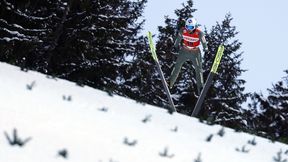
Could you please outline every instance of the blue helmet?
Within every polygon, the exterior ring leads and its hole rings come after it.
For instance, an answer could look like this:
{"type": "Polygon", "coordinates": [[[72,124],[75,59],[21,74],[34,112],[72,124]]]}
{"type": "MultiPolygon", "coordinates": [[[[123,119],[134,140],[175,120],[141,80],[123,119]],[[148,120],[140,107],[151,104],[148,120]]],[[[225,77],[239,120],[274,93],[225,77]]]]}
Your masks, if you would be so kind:
{"type": "Polygon", "coordinates": [[[196,29],[197,25],[197,22],[195,18],[189,18],[186,20],[185,27],[187,30],[192,30],[196,29]]]}

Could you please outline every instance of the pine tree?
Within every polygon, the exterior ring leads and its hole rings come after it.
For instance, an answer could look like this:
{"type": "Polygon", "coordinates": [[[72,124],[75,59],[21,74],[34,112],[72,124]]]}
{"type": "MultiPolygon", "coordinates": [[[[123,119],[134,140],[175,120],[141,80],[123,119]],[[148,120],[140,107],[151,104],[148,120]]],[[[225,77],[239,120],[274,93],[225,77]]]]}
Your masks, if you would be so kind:
{"type": "Polygon", "coordinates": [[[235,26],[232,26],[231,23],[233,19],[231,14],[227,14],[225,18],[221,23],[217,23],[217,25],[212,27],[211,31],[208,33],[206,29],[206,36],[208,43],[209,49],[209,53],[204,55],[204,62],[203,66],[204,72],[204,78],[206,78],[209,72],[214,59],[215,54],[219,45],[222,44],[225,46],[224,54],[220,65],[218,69],[218,75],[214,78],[214,82],[208,92],[204,106],[204,110],[202,113],[202,117],[207,118],[211,121],[220,124],[238,129],[244,129],[246,126],[246,119],[242,117],[242,111],[241,104],[246,101],[249,94],[244,92],[244,88],[245,80],[239,78],[244,71],[240,66],[243,59],[241,58],[242,52],[238,52],[242,44],[235,38],[238,33],[235,26]]]}
{"type": "Polygon", "coordinates": [[[58,17],[63,14],[63,8],[65,5],[65,3],[60,1],[51,1],[45,0],[41,1],[37,0],[26,0],[22,1],[8,0],[2,0],[0,3],[0,53],[0,60],[4,61],[27,68],[35,69],[43,63],[43,56],[40,52],[45,46],[43,45],[56,27],[55,24],[59,23],[58,17]]]}
{"type": "Polygon", "coordinates": [[[248,120],[249,124],[249,128],[252,132],[269,138],[273,140],[278,140],[283,142],[288,143],[288,131],[287,133],[288,127],[288,70],[285,70],[286,76],[282,80],[277,82],[271,89],[268,89],[268,96],[264,98],[264,95],[260,93],[254,93],[252,96],[252,102],[253,103],[249,104],[250,110],[247,110],[247,113],[249,113],[248,120]]]}
{"type": "Polygon", "coordinates": [[[137,19],[141,16],[146,0],[134,2],[126,0],[117,0],[113,1],[105,0],[87,0],[85,1],[73,1],[66,21],[63,26],[63,32],[58,42],[58,45],[53,52],[51,59],[49,68],[54,75],[64,77],[78,82],[81,84],[87,84],[94,87],[117,93],[123,94],[120,85],[125,81],[125,72],[130,63],[129,58],[133,57],[138,52],[139,46],[141,43],[138,33],[142,27],[143,22],[137,23],[137,19]]]}
{"type": "MultiPolygon", "coordinates": [[[[142,38],[143,44],[144,46],[141,45],[141,49],[138,49],[138,51],[137,55],[135,55],[131,61],[131,65],[127,67],[126,72],[125,82],[121,85],[122,89],[122,92],[128,97],[136,100],[139,102],[146,103],[154,105],[163,106],[165,107],[165,102],[166,98],[163,98],[163,100],[159,100],[159,96],[157,96],[157,92],[162,91],[162,86],[161,82],[156,82],[156,80],[159,81],[159,76],[156,72],[154,61],[151,56],[147,42],[147,38],[142,38]]],[[[164,93],[163,91],[163,95],[165,95],[164,93]]]]}
{"type": "Polygon", "coordinates": [[[0,48],[3,53],[1,60],[20,65],[19,61],[23,63],[26,68],[33,69],[55,76],[71,80],[83,84],[125,95],[125,86],[124,82],[130,77],[126,73],[131,64],[131,59],[137,56],[145,46],[143,37],[138,36],[144,21],[137,22],[143,11],[146,0],[137,1],[121,0],[89,0],[79,1],[75,0],[53,1],[34,1],[30,0],[22,1],[4,0],[1,2],[0,33],[5,33],[0,35],[0,40],[5,42],[0,48]],[[16,28],[18,33],[14,34],[14,30],[16,28]]]}

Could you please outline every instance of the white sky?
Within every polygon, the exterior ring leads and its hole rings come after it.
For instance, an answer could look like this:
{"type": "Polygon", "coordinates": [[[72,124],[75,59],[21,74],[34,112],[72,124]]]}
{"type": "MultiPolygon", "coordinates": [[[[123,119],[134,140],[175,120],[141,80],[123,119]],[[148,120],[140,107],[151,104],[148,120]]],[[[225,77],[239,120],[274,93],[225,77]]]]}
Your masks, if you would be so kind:
{"type": "MultiPolygon", "coordinates": [[[[231,13],[233,18],[232,25],[236,25],[236,30],[240,32],[236,38],[243,43],[241,50],[245,53],[242,56],[244,60],[241,66],[242,69],[247,69],[247,72],[243,73],[242,78],[248,82],[245,85],[247,92],[258,92],[262,91],[266,95],[266,89],[272,87],[272,83],[275,83],[285,76],[284,70],[288,69],[288,54],[285,50],[285,46],[287,46],[288,31],[288,23],[287,19],[288,11],[287,9],[288,5],[288,0],[277,0],[273,1],[263,0],[244,0],[240,1],[224,0],[213,1],[209,0],[194,0],[194,6],[197,10],[194,15],[203,28],[205,26],[210,29],[212,25],[215,25],[217,21],[221,22],[227,13],[231,13]]],[[[182,3],[186,2],[186,0],[148,0],[148,3],[144,12],[144,18],[146,19],[146,23],[144,27],[144,32],[150,31],[157,34],[157,26],[164,25],[164,15],[168,15],[173,18],[175,18],[174,10],[180,8],[182,3]]]]}

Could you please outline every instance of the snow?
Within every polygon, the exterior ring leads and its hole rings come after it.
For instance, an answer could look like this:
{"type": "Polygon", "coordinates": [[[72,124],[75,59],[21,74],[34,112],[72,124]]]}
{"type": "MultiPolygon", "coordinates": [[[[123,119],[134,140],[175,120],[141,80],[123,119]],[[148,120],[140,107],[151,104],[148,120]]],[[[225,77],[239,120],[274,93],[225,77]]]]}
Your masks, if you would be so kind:
{"type": "Polygon", "coordinates": [[[21,34],[17,31],[11,31],[5,28],[1,29],[8,33],[12,35],[14,35],[20,37],[25,37],[25,35],[21,34]]]}
{"type": "Polygon", "coordinates": [[[59,162],[63,161],[76,162],[82,161],[89,162],[154,162],[194,162],[198,158],[203,162],[272,162],[281,156],[282,160],[288,157],[288,146],[277,142],[273,143],[266,139],[245,133],[240,133],[228,128],[217,125],[211,126],[201,123],[197,119],[175,113],[171,115],[164,109],[145,104],[141,104],[129,99],[107,93],[87,86],[81,87],[72,82],[50,77],[31,71],[25,72],[14,66],[4,63],[0,63],[0,133],[0,162],[14,162],[19,161],[28,162],[59,162]],[[13,129],[17,130],[18,137],[22,140],[32,138],[22,147],[9,145],[6,134],[13,139],[13,129]],[[67,152],[67,160],[59,155],[60,151],[67,152]],[[254,139],[257,145],[251,144],[254,139]]]}
{"type": "Polygon", "coordinates": [[[31,41],[29,39],[23,38],[13,37],[11,38],[5,37],[1,38],[0,39],[1,41],[5,41],[8,42],[17,40],[18,41],[31,41]]]}

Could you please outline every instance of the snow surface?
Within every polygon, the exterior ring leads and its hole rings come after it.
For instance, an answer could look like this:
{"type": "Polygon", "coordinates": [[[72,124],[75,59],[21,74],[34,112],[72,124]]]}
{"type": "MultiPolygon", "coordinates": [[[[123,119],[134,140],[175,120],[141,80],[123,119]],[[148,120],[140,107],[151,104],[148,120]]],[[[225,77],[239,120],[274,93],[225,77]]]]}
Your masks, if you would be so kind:
{"type": "Polygon", "coordinates": [[[217,125],[211,126],[201,123],[197,119],[175,113],[171,116],[166,110],[153,106],[140,104],[135,101],[114,95],[112,96],[105,92],[85,86],[81,87],[72,82],[53,78],[31,71],[25,72],[14,66],[4,63],[0,63],[0,162],[59,162],[63,161],[78,162],[158,162],[166,161],[173,162],[274,162],[278,157],[281,161],[288,158],[288,145],[277,142],[273,143],[269,140],[244,133],[235,132],[234,130],[217,125]],[[12,146],[8,142],[7,135],[12,141],[14,128],[17,130],[17,138],[23,140],[32,138],[22,147],[16,145],[12,146]],[[66,149],[67,153],[66,159],[58,153],[66,149]],[[248,144],[255,138],[256,145],[248,144]],[[224,132],[222,137],[220,131],[224,132]]]}

